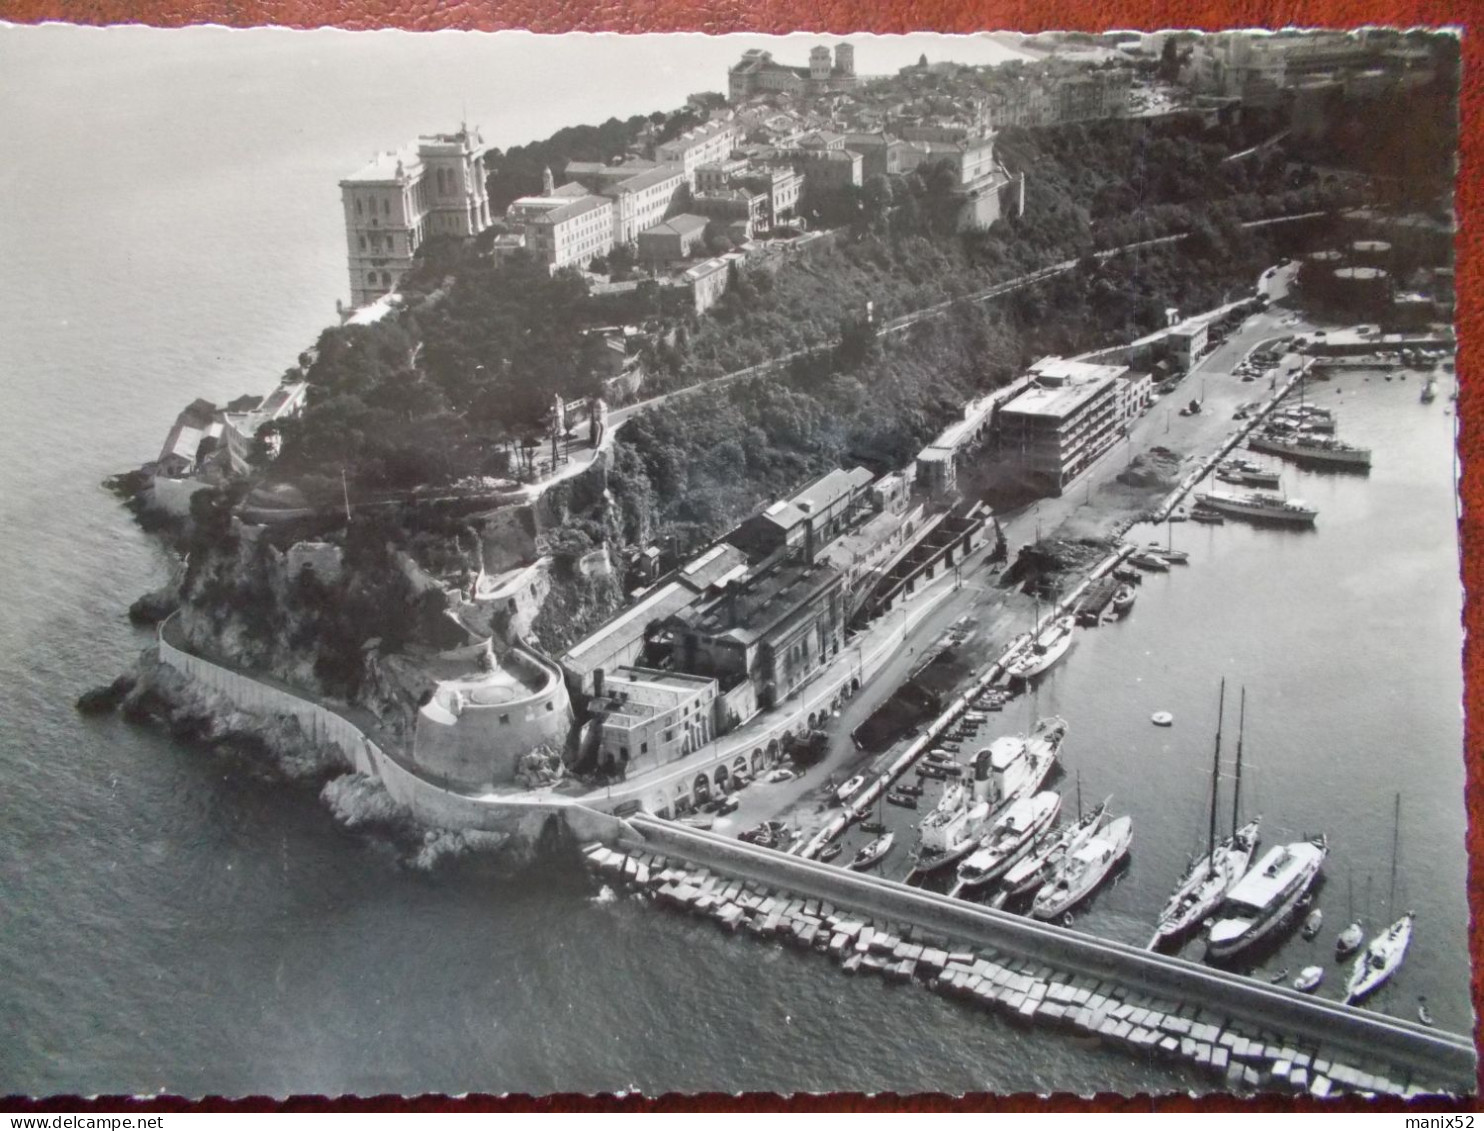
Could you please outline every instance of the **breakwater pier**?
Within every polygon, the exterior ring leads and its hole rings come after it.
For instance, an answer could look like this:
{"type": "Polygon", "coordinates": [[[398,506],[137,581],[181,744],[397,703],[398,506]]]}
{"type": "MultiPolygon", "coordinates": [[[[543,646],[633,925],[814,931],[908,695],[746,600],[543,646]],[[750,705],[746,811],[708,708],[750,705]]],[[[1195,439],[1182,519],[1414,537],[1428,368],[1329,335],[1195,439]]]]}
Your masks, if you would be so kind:
{"type": "Polygon", "coordinates": [[[583,851],[588,866],[606,881],[641,893],[658,906],[706,917],[725,930],[746,933],[831,958],[847,973],[871,973],[963,1000],[1016,1024],[1055,1027],[1137,1055],[1193,1065],[1231,1089],[1278,1089],[1322,1098],[1344,1094],[1409,1096],[1472,1091],[1476,1056],[1469,1038],[1315,998],[1181,960],[1014,916],[877,877],[856,873],[641,815],[632,819],[612,847],[592,843],[583,851]]]}

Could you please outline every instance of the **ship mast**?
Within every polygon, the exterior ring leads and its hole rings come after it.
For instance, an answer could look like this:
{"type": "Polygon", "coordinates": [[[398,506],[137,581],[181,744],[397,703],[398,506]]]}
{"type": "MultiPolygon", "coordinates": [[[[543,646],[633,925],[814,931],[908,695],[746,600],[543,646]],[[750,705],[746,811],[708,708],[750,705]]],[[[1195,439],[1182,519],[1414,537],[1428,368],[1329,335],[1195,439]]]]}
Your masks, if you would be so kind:
{"type": "Polygon", "coordinates": [[[1235,841],[1239,818],[1240,794],[1245,714],[1245,686],[1241,691],[1239,715],[1239,735],[1236,749],[1235,768],[1235,782],[1232,813],[1232,834],[1235,841]]]}
{"type": "Polygon", "coordinates": [[[1393,849],[1391,866],[1390,887],[1387,910],[1388,914],[1394,913],[1398,846],[1399,838],[1400,800],[1400,791],[1395,794],[1394,811],[1393,849]]]}
{"type": "Polygon", "coordinates": [[[1224,708],[1224,695],[1225,681],[1223,677],[1221,684],[1218,711],[1218,720],[1213,759],[1211,802],[1210,805],[1207,864],[1207,875],[1214,873],[1214,851],[1217,801],[1218,797],[1222,719],[1224,708]]]}

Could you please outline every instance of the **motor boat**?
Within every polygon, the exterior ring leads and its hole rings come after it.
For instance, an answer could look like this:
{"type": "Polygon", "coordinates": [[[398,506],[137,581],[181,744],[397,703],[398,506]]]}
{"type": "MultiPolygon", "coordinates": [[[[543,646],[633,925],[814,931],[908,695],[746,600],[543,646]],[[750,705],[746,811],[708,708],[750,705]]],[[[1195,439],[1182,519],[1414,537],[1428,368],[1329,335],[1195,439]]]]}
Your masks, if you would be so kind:
{"type": "Polygon", "coordinates": [[[1207,939],[1207,956],[1223,958],[1240,952],[1272,933],[1284,922],[1315,880],[1327,854],[1327,839],[1321,834],[1309,840],[1274,847],[1229,891],[1218,912],[1207,939]]]}
{"type": "Polygon", "coordinates": [[[1309,966],[1302,969],[1293,983],[1293,988],[1301,992],[1310,993],[1317,989],[1323,980],[1325,972],[1323,966],[1309,966]]]}
{"type": "Polygon", "coordinates": [[[1114,867],[1128,852],[1131,842],[1132,818],[1126,815],[1116,819],[1090,838],[1079,848],[1066,856],[1053,877],[1037,892],[1032,909],[1034,918],[1045,920],[1060,918],[1090,895],[1108,876],[1114,867]]]}

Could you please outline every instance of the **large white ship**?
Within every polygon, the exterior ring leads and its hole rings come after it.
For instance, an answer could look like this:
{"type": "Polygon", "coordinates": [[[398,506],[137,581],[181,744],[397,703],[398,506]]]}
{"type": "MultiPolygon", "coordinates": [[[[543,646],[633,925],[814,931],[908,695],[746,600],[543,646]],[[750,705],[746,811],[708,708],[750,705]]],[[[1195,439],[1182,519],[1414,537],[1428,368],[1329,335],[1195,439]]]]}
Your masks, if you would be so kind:
{"type": "Polygon", "coordinates": [[[1019,800],[1009,807],[981,839],[977,848],[958,866],[956,886],[951,894],[979,888],[1000,878],[1017,862],[1030,852],[1037,839],[1055,820],[1060,810],[1061,798],[1055,792],[1047,790],[1019,800]]]}
{"type": "Polygon", "coordinates": [[[1200,505],[1230,515],[1298,525],[1312,525],[1319,511],[1298,500],[1260,491],[1237,494],[1213,491],[1196,496],[1200,505]]]}
{"type": "Polygon", "coordinates": [[[973,850],[982,829],[988,820],[990,809],[988,802],[975,796],[975,790],[959,782],[952,782],[945,790],[938,804],[921,822],[913,871],[920,873],[931,872],[954,863],[973,850]]]}
{"type": "Polygon", "coordinates": [[[1316,878],[1327,853],[1327,841],[1322,835],[1309,840],[1274,847],[1229,891],[1212,926],[1207,942],[1207,956],[1219,958],[1234,954],[1254,944],[1282,924],[1316,878]]]}
{"type": "Polygon", "coordinates": [[[918,873],[930,872],[958,862],[976,847],[981,833],[1007,806],[1038,791],[1054,764],[1068,725],[1062,718],[1052,717],[1040,720],[1029,736],[1002,736],[978,752],[972,760],[973,778],[971,784],[950,783],[938,805],[922,822],[914,869],[918,873]]]}
{"type": "Polygon", "coordinates": [[[1299,462],[1358,469],[1369,469],[1371,462],[1371,450],[1358,447],[1333,438],[1300,432],[1281,433],[1267,432],[1252,435],[1247,442],[1251,450],[1284,456],[1299,462]]]}

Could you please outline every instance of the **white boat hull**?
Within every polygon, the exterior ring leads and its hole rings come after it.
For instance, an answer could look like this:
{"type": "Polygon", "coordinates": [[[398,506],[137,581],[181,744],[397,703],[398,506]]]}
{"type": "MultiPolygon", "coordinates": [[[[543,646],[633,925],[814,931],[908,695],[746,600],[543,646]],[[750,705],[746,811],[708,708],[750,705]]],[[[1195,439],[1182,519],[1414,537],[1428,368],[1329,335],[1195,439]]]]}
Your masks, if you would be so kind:
{"type": "Polygon", "coordinates": [[[1045,672],[1064,656],[1072,643],[1075,622],[1072,617],[1063,617],[1054,622],[1052,626],[1042,632],[1030,646],[1007,664],[1006,671],[1010,676],[1021,679],[1030,679],[1045,672]]]}
{"type": "Polygon", "coordinates": [[[1369,943],[1358,957],[1347,984],[1346,1004],[1357,1003],[1381,987],[1399,968],[1409,944],[1414,917],[1409,913],[1369,943]]]}
{"type": "Polygon", "coordinates": [[[1218,920],[1213,925],[1206,949],[1207,956],[1220,959],[1232,956],[1250,947],[1269,935],[1283,924],[1316,879],[1328,851],[1322,844],[1302,842],[1315,849],[1280,895],[1257,916],[1249,920],[1218,920]]]}

